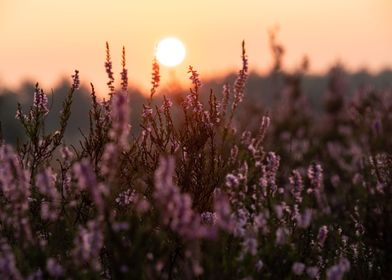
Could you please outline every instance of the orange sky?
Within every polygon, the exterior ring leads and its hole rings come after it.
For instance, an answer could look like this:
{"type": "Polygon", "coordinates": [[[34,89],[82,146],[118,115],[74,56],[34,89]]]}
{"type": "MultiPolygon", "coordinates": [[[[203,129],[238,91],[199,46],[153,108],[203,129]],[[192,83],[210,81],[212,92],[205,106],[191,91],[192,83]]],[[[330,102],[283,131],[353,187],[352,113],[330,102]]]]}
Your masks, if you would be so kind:
{"type": "MultiPolygon", "coordinates": [[[[65,1],[49,0],[0,0],[0,84],[15,86],[22,79],[39,80],[44,87],[52,87],[63,75],[70,76],[75,68],[80,70],[82,82],[86,83],[91,81],[101,90],[105,84],[104,57],[105,40],[110,42],[115,72],[119,73],[121,46],[126,46],[130,82],[144,88],[149,87],[151,64],[156,43],[165,36],[176,36],[185,42],[188,54],[183,64],[176,68],[176,77],[181,80],[186,76],[187,65],[191,64],[200,71],[202,78],[212,75],[219,75],[229,70],[237,70],[240,66],[240,47],[242,39],[246,39],[251,71],[264,71],[270,67],[271,59],[268,44],[268,30],[276,24],[280,25],[279,39],[286,47],[285,66],[294,67],[305,53],[310,57],[312,72],[322,72],[335,61],[341,60],[351,69],[366,68],[375,71],[392,66],[392,1],[386,0],[215,0],[188,1],[184,0],[69,0],[65,1]]],[[[165,69],[162,74],[163,82],[170,80],[165,69]]]]}

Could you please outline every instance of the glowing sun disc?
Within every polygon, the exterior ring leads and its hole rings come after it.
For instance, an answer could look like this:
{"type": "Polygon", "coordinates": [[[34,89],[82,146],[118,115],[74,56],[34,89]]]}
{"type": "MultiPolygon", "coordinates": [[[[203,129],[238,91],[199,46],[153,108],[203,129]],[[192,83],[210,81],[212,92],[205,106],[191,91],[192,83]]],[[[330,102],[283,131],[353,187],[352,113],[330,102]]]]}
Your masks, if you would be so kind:
{"type": "Polygon", "coordinates": [[[168,67],[173,67],[178,65],[184,60],[186,53],[185,47],[183,43],[178,39],[173,37],[169,37],[169,38],[162,39],[158,44],[156,48],[156,52],[155,54],[158,61],[162,64],[168,67]]]}

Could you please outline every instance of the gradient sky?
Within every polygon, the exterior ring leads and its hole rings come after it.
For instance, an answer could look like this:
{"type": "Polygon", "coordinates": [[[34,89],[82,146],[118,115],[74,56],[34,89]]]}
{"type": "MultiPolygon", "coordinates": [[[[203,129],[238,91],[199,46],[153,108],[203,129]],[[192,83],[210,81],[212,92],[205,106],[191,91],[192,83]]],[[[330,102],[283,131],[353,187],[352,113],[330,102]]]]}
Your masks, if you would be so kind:
{"type": "MultiPolygon", "coordinates": [[[[298,64],[305,53],[309,56],[312,72],[323,72],[336,61],[343,61],[349,69],[354,70],[365,67],[373,72],[392,66],[392,0],[386,0],[204,0],[193,1],[175,0],[69,0],[65,1],[51,0],[0,0],[0,85],[16,86],[22,79],[39,80],[44,87],[51,87],[64,76],[70,76],[75,68],[80,70],[82,82],[87,83],[92,81],[101,91],[106,82],[104,66],[105,41],[109,41],[112,51],[114,70],[119,73],[121,46],[126,46],[130,83],[146,88],[149,84],[154,47],[161,38],[168,36],[176,36],[186,44],[188,54],[183,64],[175,69],[175,78],[182,81],[186,74],[187,65],[191,64],[200,71],[202,78],[214,75],[223,75],[225,71],[236,70],[240,67],[240,47],[242,39],[246,40],[251,70],[264,72],[272,65],[268,42],[268,29],[280,25],[279,39],[286,47],[285,65],[290,68],[298,64]]],[[[163,84],[173,78],[164,68],[162,74],[163,84]]]]}

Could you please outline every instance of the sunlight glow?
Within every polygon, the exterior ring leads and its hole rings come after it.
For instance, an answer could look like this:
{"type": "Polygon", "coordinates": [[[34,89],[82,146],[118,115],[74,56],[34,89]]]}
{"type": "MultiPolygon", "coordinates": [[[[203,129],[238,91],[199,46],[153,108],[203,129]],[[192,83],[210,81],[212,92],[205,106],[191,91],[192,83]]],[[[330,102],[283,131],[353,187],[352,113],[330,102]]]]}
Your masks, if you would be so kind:
{"type": "Polygon", "coordinates": [[[186,53],[185,47],[183,43],[178,39],[173,37],[169,37],[169,38],[162,39],[158,44],[156,50],[156,57],[160,63],[168,67],[174,67],[178,65],[184,60],[186,53]]]}

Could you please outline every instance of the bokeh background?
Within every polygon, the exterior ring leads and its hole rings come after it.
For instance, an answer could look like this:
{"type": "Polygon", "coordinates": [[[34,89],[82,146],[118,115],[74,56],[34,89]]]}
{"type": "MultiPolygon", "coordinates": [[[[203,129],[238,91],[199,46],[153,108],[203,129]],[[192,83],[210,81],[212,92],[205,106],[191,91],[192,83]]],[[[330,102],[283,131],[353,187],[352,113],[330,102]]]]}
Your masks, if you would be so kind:
{"type": "MultiPolygon", "coordinates": [[[[187,65],[192,64],[207,78],[220,76],[240,66],[239,53],[241,40],[245,39],[250,60],[250,70],[266,74],[272,62],[269,52],[268,31],[280,25],[279,37],[286,47],[285,66],[293,69],[304,54],[310,58],[310,73],[323,74],[335,61],[342,61],[351,72],[363,68],[375,73],[392,65],[392,2],[388,0],[316,0],[246,0],[242,1],[206,0],[192,1],[171,0],[161,1],[151,0],[139,1],[121,0],[107,1],[103,0],[63,1],[41,0],[0,0],[0,80],[3,84],[15,87],[24,79],[39,80],[44,87],[52,87],[76,68],[80,70],[83,83],[93,82],[100,90],[104,90],[105,78],[103,63],[105,41],[109,41],[113,50],[114,67],[119,71],[121,46],[125,46],[128,52],[130,80],[134,86],[145,90],[149,86],[151,62],[157,42],[165,36],[176,36],[185,42],[188,54],[183,64],[175,69],[175,81],[185,82],[187,65]]],[[[174,77],[163,69],[163,84],[174,77]]]]}

